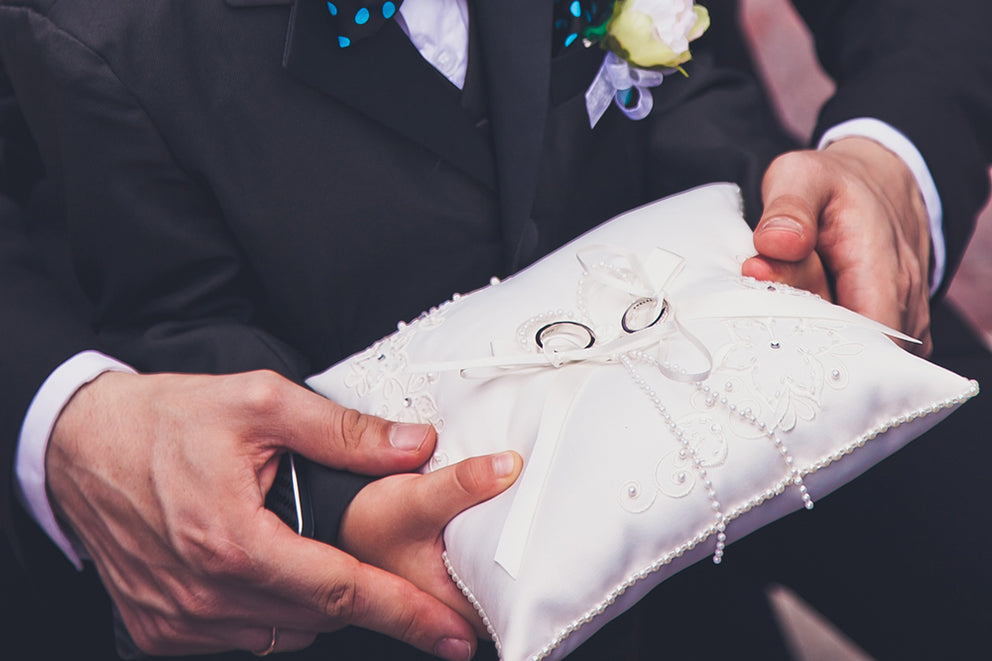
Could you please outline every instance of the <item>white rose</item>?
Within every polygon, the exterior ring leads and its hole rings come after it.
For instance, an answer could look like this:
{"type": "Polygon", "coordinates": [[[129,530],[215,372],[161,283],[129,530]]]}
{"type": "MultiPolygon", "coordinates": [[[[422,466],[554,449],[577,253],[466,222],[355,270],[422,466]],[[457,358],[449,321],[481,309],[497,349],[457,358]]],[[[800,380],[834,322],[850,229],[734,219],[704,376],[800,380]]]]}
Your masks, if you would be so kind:
{"type": "Polygon", "coordinates": [[[630,9],[648,15],[652,21],[656,38],[667,46],[675,53],[681,53],[689,50],[689,41],[699,35],[693,35],[697,22],[697,17],[693,9],[694,2],[690,0],[634,0],[630,9]]]}
{"type": "Polygon", "coordinates": [[[689,43],[703,34],[710,24],[707,10],[690,0],[619,0],[615,5],[613,14],[607,26],[607,46],[636,66],[647,67],[676,67],[690,59],[689,43]]]}

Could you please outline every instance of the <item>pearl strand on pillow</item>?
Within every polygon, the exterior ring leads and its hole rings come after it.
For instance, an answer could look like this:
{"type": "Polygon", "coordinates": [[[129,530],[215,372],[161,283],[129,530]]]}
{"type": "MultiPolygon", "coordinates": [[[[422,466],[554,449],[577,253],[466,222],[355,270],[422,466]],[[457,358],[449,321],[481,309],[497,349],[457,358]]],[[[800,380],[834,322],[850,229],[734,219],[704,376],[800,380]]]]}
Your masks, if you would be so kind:
{"type": "Polygon", "coordinates": [[[682,451],[688,453],[695,471],[705,486],[717,524],[717,542],[713,558],[714,564],[721,564],[726,544],[726,527],[727,519],[713,484],[709,477],[701,459],[693,448],[685,431],[676,421],[661,401],[656,392],[634,366],[632,358],[644,361],[645,356],[641,351],[618,355],[618,360],[624,365],[634,382],[644,393],[665,422],[670,431],[682,446],[682,451]]]}
{"type": "MultiPolygon", "coordinates": [[[[629,373],[637,386],[642,390],[665,421],[671,432],[682,446],[682,451],[689,453],[693,467],[705,486],[717,519],[717,543],[713,558],[715,564],[722,562],[727,538],[725,533],[727,518],[723,512],[713,484],[695,451],[691,446],[685,431],[679,426],[647,382],[636,370],[632,361],[644,363],[656,368],[661,368],[656,358],[644,352],[635,350],[618,357],[629,373]]],[[[718,403],[728,409],[731,414],[739,416],[741,420],[755,427],[759,432],[773,443],[790,473],[792,484],[798,488],[805,509],[812,510],[814,503],[803,480],[802,475],[791,453],[780,437],[764,421],[759,421],[750,408],[739,409],[725,394],[717,394],[707,383],[697,382],[695,388],[706,396],[708,405],[718,403]]]]}

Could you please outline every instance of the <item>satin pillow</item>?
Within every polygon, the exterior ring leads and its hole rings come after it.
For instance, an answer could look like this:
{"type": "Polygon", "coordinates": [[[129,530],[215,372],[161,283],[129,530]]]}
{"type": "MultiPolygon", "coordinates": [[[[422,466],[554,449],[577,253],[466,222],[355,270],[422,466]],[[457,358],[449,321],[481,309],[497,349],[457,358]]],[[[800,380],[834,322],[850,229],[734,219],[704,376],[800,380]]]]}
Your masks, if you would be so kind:
{"type": "Polygon", "coordinates": [[[753,252],[751,232],[742,218],[740,192],[731,184],[712,184],[630,211],[594,229],[509,279],[439,305],[376,344],[308,380],[310,387],[341,404],[395,420],[433,423],[440,435],[429,471],[471,456],[514,448],[525,458],[525,470],[511,490],[456,517],[445,530],[446,562],[453,579],[477,609],[505,660],[559,659],[667,577],[708,555],[719,565],[729,543],[835,489],[919,435],[977,392],[978,385],[910,354],[892,343],[894,331],[803,291],[741,277],[739,264],[753,252]]]}

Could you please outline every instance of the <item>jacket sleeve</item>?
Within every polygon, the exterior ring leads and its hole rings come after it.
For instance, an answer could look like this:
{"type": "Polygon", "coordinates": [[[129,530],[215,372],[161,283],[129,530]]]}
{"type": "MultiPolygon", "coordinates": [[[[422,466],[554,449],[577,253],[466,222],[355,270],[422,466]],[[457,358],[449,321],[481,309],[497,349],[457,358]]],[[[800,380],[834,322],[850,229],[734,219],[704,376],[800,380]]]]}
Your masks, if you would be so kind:
{"type": "MultiPolygon", "coordinates": [[[[0,6],[0,56],[7,58],[14,91],[35,136],[47,171],[64,200],[67,239],[73,248],[75,274],[93,306],[94,329],[104,351],[144,372],[230,373],[269,368],[299,383],[312,370],[308,360],[292,346],[267,330],[255,302],[262,291],[208,186],[196,174],[181,166],[143,108],[101,57],[38,13],[0,6]]],[[[341,513],[366,480],[342,474],[339,479],[348,485],[339,501],[321,506],[341,513]]],[[[45,311],[36,299],[30,312],[56,329],[63,310],[55,302],[45,311]]],[[[30,353],[40,338],[24,328],[22,353],[30,353]]],[[[29,384],[25,385],[25,401],[17,406],[21,416],[30,398],[29,384]]],[[[33,380],[35,389],[46,374],[43,366],[33,380]]],[[[10,426],[17,428],[17,411],[12,408],[10,426]]],[[[17,299],[34,300],[27,291],[17,299]]],[[[61,362],[53,359],[48,371],[61,362]]]]}
{"type": "Polygon", "coordinates": [[[50,227],[42,227],[36,232],[29,232],[28,218],[46,220],[51,207],[38,191],[37,180],[41,173],[31,138],[0,61],[0,352],[0,390],[3,394],[0,410],[0,529],[6,540],[0,539],[0,543],[13,543],[14,478],[13,468],[16,445],[24,415],[34,395],[47,376],[63,361],[82,350],[99,347],[86,319],[84,308],[73,303],[68,288],[59,286],[57,277],[45,266],[45,254],[57,252],[58,244],[50,227]]]}
{"type": "Polygon", "coordinates": [[[943,225],[948,257],[947,282],[959,262],[989,190],[989,165],[992,160],[992,55],[987,38],[992,31],[992,4],[979,0],[968,0],[950,5],[920,0],[796,0],[792,2],[810,27],[821,63],[838,87],[820,113],[815,136],[848,119],[870,117],[884,121],[906,135],[922,154],[937,186],[943,210],[943,225]]]}
{"type": "Polygon", "coordinates": [[[64,201],[64,216],[76,277],[94,308],[95,328],[113,355],[143,371],[226,373],[269,368],[297,381],[307,374],[307,362],[291,347],[263,329],[255,303],[260,288],[206,183],[176,162],[169,147],[141,105],[98,54],[40,14],[13,8],[0,9],[0,41],[17,98],[36,138],[47,170],[64,201]]]}

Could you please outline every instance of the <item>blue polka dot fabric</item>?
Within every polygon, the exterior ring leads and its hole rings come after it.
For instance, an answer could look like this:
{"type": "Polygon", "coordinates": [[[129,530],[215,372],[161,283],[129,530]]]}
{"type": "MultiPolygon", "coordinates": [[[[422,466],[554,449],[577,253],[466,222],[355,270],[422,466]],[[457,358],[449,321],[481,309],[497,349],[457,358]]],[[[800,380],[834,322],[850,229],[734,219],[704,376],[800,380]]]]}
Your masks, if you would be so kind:
{"type": "Polygon", "coordinates": [[[554,23],[553,52],[557,52],[573,45],[576,41],[580,42],[586,27],[599,25],[606,20],[612,7],[613,0],[555,0],[554,23]]]}
{"type": "Polygon", "coordinates": [[[342,48],[350,47],[357,41],[372,35],[388,21],[396,15],[402,0],[381,0],[369,2],[362,0],[328,0],[326,4],[329,19],[336,34],[338,45],[342,48]]]}
{"type": "MultiPolygon", "coordinates": [[[[393,18],[403,0],[328,0],[326,4],[328,15],[340,47],[347,48],[357,41],[374,34],[387,21],[393,18]]],[[[553,49],[555,53],[580,41],[586,27],[602,24],[608,16],[614,0],[554,0],[554,26],[553,49]]]]}

